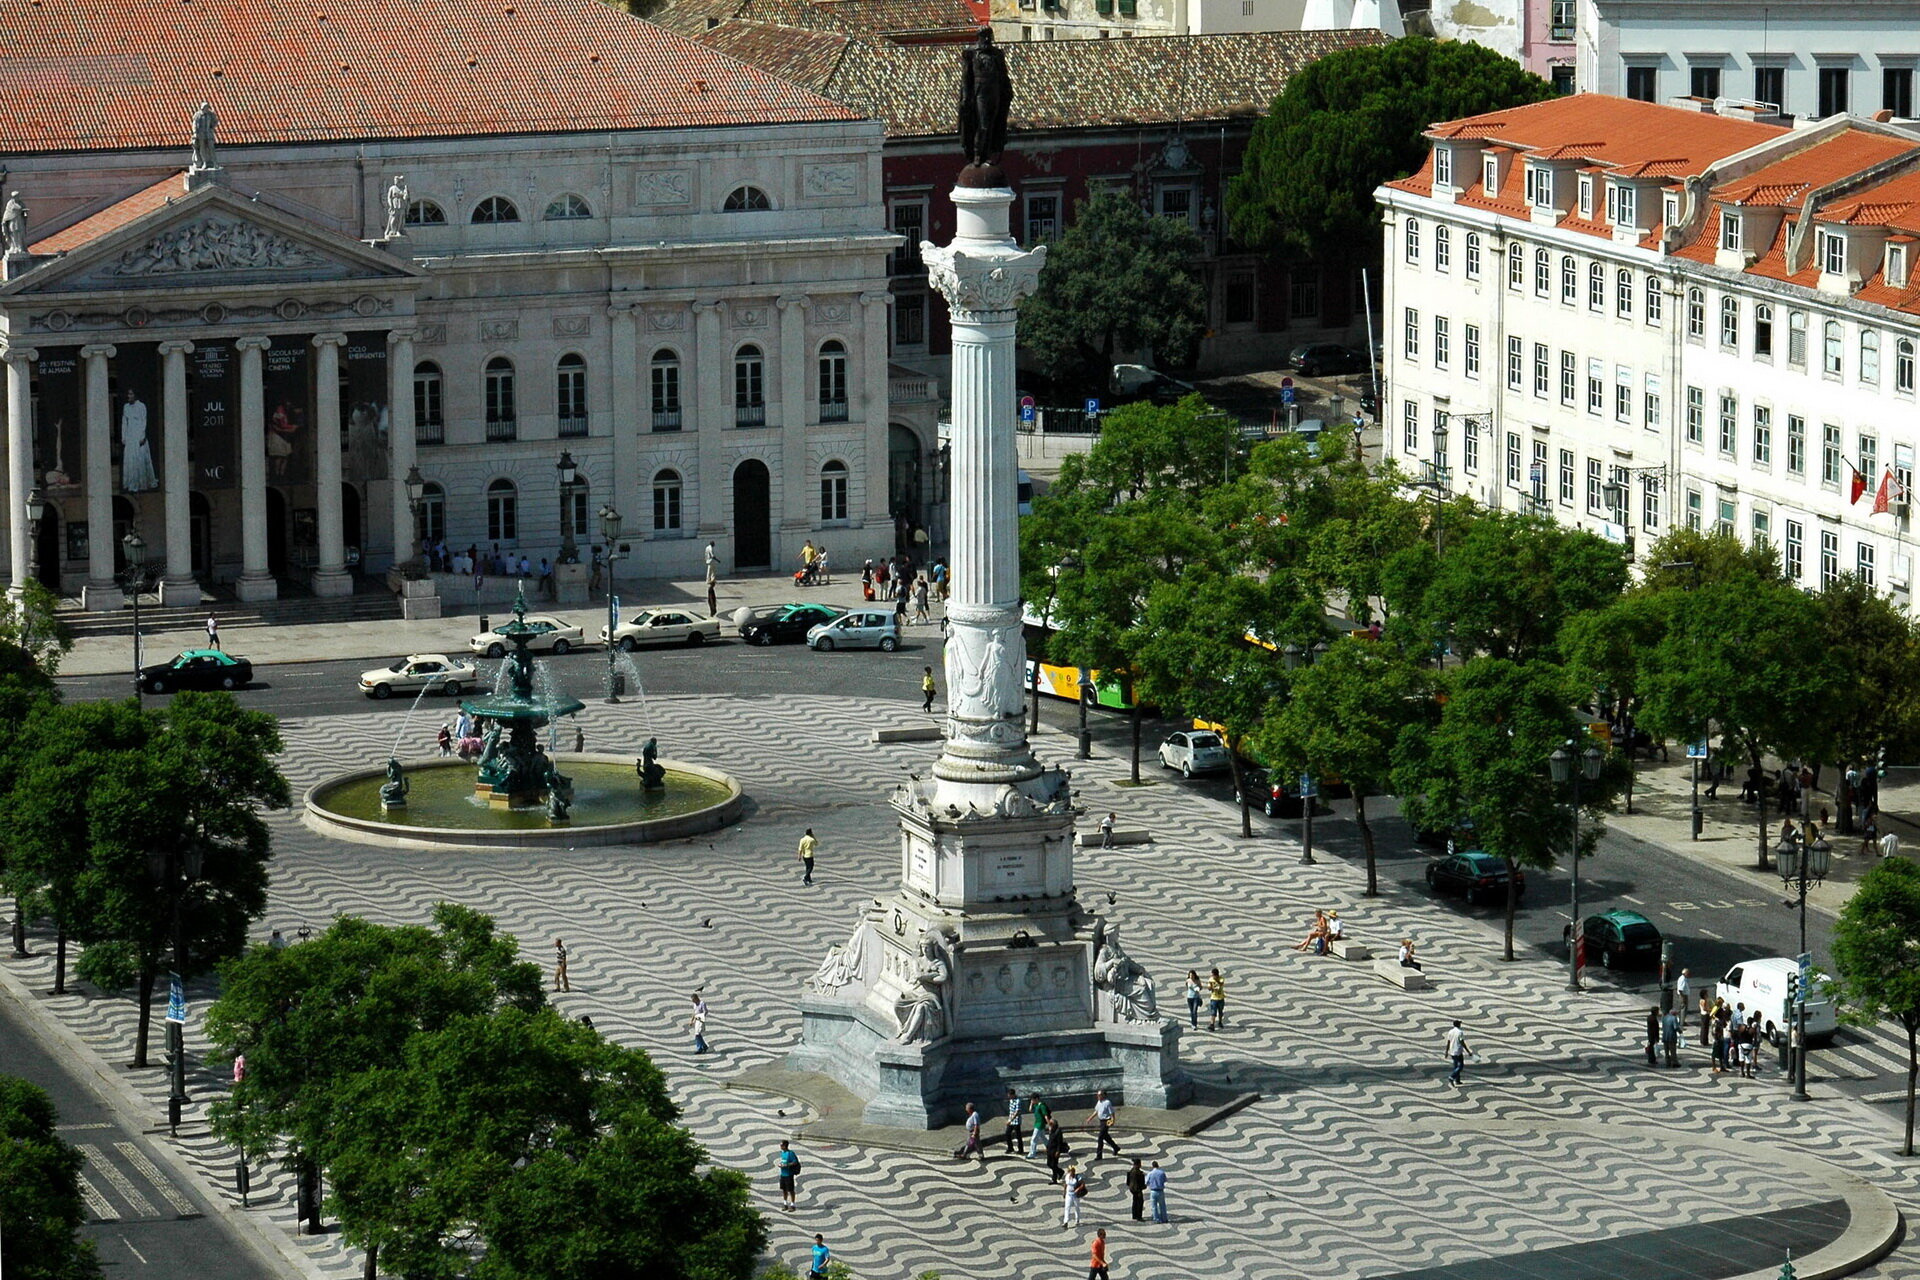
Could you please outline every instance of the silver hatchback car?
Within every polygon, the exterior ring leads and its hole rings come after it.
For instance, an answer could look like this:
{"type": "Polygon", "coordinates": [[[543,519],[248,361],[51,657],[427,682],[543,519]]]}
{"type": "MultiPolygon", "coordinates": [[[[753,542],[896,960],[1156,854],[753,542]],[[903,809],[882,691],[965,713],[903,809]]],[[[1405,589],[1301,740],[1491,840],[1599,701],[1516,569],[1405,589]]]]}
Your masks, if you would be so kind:
{"type": "Polygon", "coordinates": [[[829,622],[817,625],[808,632],[807,642],[814,650],[827,651],[837,648],[873,647],[890,652],[898,648],[899,636],[894,613],[890,611],[856,609],[829,622]]]}

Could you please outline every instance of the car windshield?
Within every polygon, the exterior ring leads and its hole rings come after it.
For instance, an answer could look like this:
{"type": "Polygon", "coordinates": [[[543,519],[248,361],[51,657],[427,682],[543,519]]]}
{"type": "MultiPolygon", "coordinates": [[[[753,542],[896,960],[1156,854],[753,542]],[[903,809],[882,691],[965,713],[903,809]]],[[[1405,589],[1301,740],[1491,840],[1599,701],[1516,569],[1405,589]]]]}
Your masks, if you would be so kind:
{"type": "Polygon", "coordinates": [[[1219,738],[1210,734],[1195,734],[1190,739],[1191,745],[1195,748],[1219,748],[1221,744],[1219,738]]]}
{"type": "Polygon", "coordinates": [[[409,663],[407,659],[402,659],[391,665],[387,670],[392,673],[398,673],[403,671],[408,667],[409,663]]]}

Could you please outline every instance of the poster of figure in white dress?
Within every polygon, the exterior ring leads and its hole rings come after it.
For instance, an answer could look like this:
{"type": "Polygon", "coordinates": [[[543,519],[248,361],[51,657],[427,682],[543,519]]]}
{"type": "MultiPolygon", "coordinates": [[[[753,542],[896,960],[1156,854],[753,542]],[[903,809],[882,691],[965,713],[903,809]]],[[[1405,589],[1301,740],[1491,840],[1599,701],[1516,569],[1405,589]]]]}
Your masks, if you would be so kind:
{"type": "Polygon", "coordinates": [[[159,483],[154,464],[149,434],[149,416],[147,404],[131,386],[125,389],[120,407],[119,430],[121,449],[121,489],[127,493],[146,492],[157,488],[159,483]]]}

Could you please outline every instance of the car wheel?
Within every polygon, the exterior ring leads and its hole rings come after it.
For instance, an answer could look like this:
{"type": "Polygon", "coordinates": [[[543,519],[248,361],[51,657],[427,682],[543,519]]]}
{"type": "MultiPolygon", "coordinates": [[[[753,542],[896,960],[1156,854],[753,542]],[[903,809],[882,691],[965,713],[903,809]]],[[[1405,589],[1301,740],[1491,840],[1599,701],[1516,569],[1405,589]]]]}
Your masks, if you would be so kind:
{"type": "Polygon", "coordinates": [[[1785,1042],[1787,1038],[1782,1029],[1770,1023],[1765,1030],[1766,1039],[1771,1046],[1778,1048],[1785,1042]]]}
{"type": "Polygon", "coordinates": [[[156,678],[148,682],[146,687],[149,692],[157,695],[167,693],[167,687],[164,681],[156,678]]]}
{"type": "Polygon", "coordinates": [[[1464,898],[1466,904],[1471,907],[1479,905],[1480,897],[1478,890],[1470,887],[1465,891],[1464,898]]]}
{"type": "Polygon", "coordinates": [[[1180,772],[1184,778],[1190,780],[1193,775],[1190,763],[1185,763],[1180,766],[1180,772]]]}
{"type": "Polygon", "coordinates": [[[883,652],[892,652],[897,649],[898,643],[894,637],[890,636],[885,636],[880,639],[878,646],[883,652]]]}
{"type": "Polygon", "coordinates": [[[500,659],[504,657],[506,652],[505,646],[501,643],[495,642],[489,646],[486,652],[486,656],[491,659],[500,659]]]}
{"type": "Polygon", "coordinates": [[[448,681],[444,686],[444,692],[448,697],[453,698],[460,696],[463,686],[457,681],[448,681]]]}
{"type": "Polygon", "coordinates": [[[638,648],[635,640],[631,635],[620,639],[618,643],[618,647],[622,652],[632,653],[638,648]]]}
{"type": "Polygon", "coordinates": [[[1431,866],[1427,871],[1425,877],[1427,885],[1430,891],[1435,893],[1439,893],[1439,887],[1436,876],[1431,866]]]}
{"type": "Polygon", "coordinates": [[[695,647],[703,644],[707,638],[704,632],[698,631],[693,631],[688,634],[685,643],[690,647],[695,647]]]}
{"type": "Polygon", "coordinates": [[[227,675],[222,677],[220,684],[222,689],[230,691],[238,687],[238,681],[231,675],[227,675]]]}
{"type": "Polygon", "coordinates": [[[1615,967],[1614,957],[1612,952],[1603,947],[1601,950],[1601,963],[1603,968],[1610,970],[1615,967]]]}
{"type": "Polygon", "coordinates": [[[770,632],[764,631],[760,631],[754,635],[754,643],[761,646],[770,646],[772,643],[772,636],[770,632]]]}
{"type": "Polygon", "coordinates": [[[556,640],[552,648],[552,652],[557,656],[566,655],[571,649],[571,643],[564,639],[556,640]]]}
{"type": "Polygon", "coordinates": [[[831,638],[825,637],[821,637],[815,643],[815,648],[820,651],[832,651],[835,646],[834,642],[831,638]]]}
{"type": "Polygon", "coordinates": [[[380,684],[375,686],[372,692],[374,697],[378,700],[388,700],[392,695],[392,690],[390,686],[386,684],[380,684]]]}

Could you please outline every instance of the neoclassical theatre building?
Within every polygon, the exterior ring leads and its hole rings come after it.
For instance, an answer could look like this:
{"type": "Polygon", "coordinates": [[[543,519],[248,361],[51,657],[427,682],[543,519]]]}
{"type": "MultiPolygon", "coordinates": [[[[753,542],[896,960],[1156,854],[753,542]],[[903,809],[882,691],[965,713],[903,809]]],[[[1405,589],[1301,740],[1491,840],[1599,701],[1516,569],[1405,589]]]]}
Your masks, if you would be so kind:
{"type": "Polygon", "coordinates": [[[73,0],[23,0],[0,7],[0,189],[4,191],[0,342],[5,364],[6,567],[13,583],[34,575],[99,609],[119,606],[122,539],[137,530],[168,600],[192,601],[201,586],[229,582],[242,600],[272,599],[288,583],[331,595],[409,555],[420,536],[552,557],[569,530],[583,546],[598,541],[602,506],[619,510],[634,559],[622,573],[697,576],[708,539],[730,570],[789,564],[804,538],[831,543],[837,563],[894,550],[896,496],[889,493],[887,254],[876,121],[594,0],[311,0],[142,0],[108,11],[73,0]],[[562,491],[562,451],[578,466],[576,483],[562,491]],[[411,501],[405,479],[416,465],[425,488],[411,501]]]}

